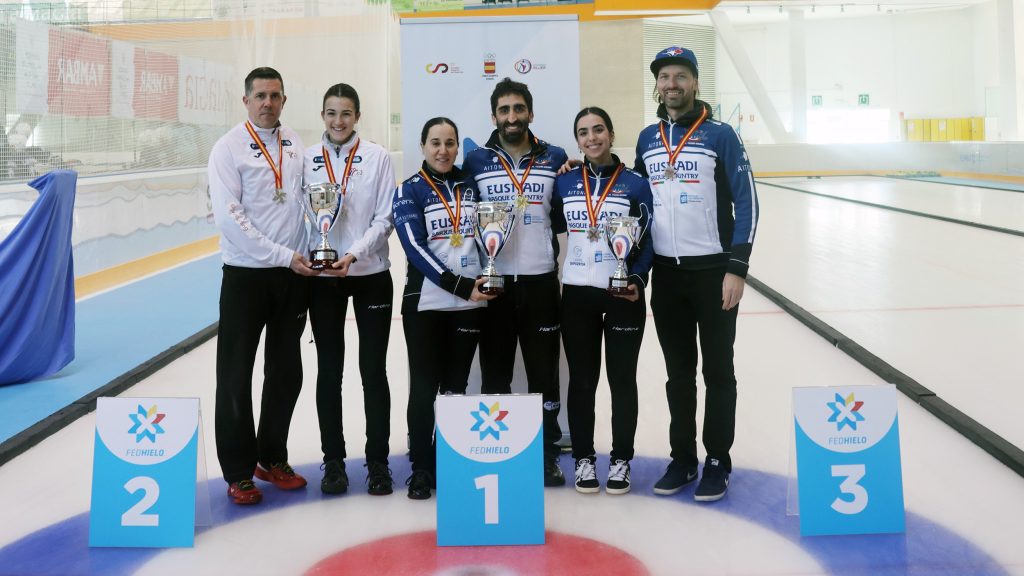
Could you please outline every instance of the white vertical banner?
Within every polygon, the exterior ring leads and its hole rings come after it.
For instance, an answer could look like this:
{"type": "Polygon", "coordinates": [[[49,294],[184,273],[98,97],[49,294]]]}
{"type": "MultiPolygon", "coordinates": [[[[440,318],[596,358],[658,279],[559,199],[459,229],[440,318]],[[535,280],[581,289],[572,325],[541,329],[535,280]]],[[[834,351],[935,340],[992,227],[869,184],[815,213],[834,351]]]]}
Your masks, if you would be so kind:
{"type": "Polygon", "coordinates": [[[458,125],[460,138],[459,165],[468,149],[485,144],[494,127],[491,120],[490,95],[496,83],[505,77],[527,84],[533,97],[534,121],[530,128],[537,137],[571,151],[576,149],[572,126],[575,115],[579,110],[579,50],[578,23],[575,16],[565,18],[535,17],[476,20],[465,18],[403,19],[401,23],[402,117],[403,179],[418,170],[423,158],[419,143],[421,128],[428,119],[438,116],[450,117],[458,125]]]}
{"type": "Polygon", "coordinates": [[[178,120],[183,123],[216,125],[229,123],[228,109],[231,91],[229,86],[231,82],[239,82],[238,93],[242,92],[241,79],[234,80],[231,67],[197,58],[182,56],[179,58],[178,105],[178,120]]]}
{"type": "Polygon", "coordinates": [[[130,119],[134,117],[133,101],[135,74],[135,46],[127,42],[114,40],[111,44],[111,116],[117,118],[130,119]]]}
{"type": "Polygon", "coordinates": [[[46,114],[48,110],[49,33],[48,25],[17,19],[16,30],[16,111],[22,114],[46,114]]]}

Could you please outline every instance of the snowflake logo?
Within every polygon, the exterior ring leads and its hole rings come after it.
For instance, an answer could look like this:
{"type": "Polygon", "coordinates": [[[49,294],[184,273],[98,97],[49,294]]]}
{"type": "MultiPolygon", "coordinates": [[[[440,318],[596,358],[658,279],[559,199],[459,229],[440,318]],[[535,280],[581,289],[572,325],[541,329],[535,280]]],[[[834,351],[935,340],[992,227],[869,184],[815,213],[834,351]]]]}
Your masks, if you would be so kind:
{"type": "Polygon", "coordinates": [[[865,420],[865,418],[859,411],[863,405],[863,401],[856,401],[853,392],[844,399],[840,394],[836,393],[834,402],[828,402],[827,405],[832,411],[832,415],[828,418],[828,422],[832,422],[837,424],[837,430],[841,431],[844,426],[848,426],[853,430],[857,430],[857,423],[865,420]]]}
{"type": "Polygon", "coordinates": [[[163,429],[159,424],[165,417],[165,413],[158,413],[156,404],[147,410],[140,404],[137,408],[137,412],[129,415],[134,424],[128,432],[136,435],[136,443],[141,442],[143,438],[148,438],[151,442],[155,443],[156,439],[156,435],[165,433],[163,429]]]}
{"type": "Polygon", "coordinates": [[[479,410],[469,412],[475,420],[474,426],[469,430],[479,432],[481,441],[491,434],[496,440],[500,440],[500,432],[508,431],[508,427],[503,421],[508,414],[507,410],[501,410],[499,402],[495,402],[489,409],[483,402],[479,402],[479,410]]]}

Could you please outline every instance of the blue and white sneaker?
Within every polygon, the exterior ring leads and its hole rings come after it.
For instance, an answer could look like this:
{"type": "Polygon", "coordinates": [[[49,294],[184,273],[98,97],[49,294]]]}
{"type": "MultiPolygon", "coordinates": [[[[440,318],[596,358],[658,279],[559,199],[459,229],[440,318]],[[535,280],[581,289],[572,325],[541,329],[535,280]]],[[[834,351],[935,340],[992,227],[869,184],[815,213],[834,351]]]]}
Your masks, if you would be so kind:
{"type": "Polygon", "coordinates": [[[702,475],[694,496],[696,501],[705,502],[710,502],[719,500],[724,497],[728,488],[729,480],[729,473],[725,469],[718,459],[709,458],[704,467],[702,475]]]}

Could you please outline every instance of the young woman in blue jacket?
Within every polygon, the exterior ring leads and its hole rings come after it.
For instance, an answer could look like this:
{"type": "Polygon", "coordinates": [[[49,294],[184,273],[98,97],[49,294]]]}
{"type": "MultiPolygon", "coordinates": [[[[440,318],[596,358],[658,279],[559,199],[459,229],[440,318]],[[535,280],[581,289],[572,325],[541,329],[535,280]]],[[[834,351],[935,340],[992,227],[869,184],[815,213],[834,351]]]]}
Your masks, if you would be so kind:
{"type": "Polygon", "coordinates": [[[636,369],[646,318],[644,291],[653,256],[653,248],[647,233],[651,224],[652,196],[648,180],[623,165],[611,151],[614,135],[612,122],[605,110],[589,106],[580,111],[574,122],[574,133],[585,160],[583,164],[558,177],[552,201],[553,229],[567,233],[567,251],[562,274],[563,289],[561,331],[569,369],[568,418],[575,462],[575,488],[582,493],[594,493],[600,490],[595,468],[596,460],[594,441],[596,387],[600,378],[602,338],[606,340],[606,362],[612,402],[612,446],[606,490],[609,494],[624,494],[630,490],[630,461],[634,454],[634,440],[638,415],[636,369]],[[643,234],[638,242],[630,243],[625,258],[628,269],[628,294],[611,294],[608,280],[616,270],[616,259],[606,238],[604,227],[608,220],[618,216],[636,216],[643,234]]]}

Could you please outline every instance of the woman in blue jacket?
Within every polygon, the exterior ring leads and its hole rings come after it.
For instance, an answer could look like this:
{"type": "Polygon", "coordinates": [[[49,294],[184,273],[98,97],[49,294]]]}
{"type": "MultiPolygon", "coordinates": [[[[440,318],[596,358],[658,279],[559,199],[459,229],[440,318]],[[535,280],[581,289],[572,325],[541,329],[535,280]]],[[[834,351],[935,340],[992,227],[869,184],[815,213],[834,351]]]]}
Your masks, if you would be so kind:
{"type": "Polygon", "coordinates": [[[634,440],[638,415],[636,369],[646,318],[644,291],[653,256],[652,246],[646,233],[625,252],[628,271],[628,294],[611,294],[608,281],[616,269],[616,261],[605,235],[605,225],[609,219],[619,216],[633,216],[639,219],[640,230],[646,232],[651,223],[652,194],[647,180],[624,165],[611,151],[614,135],[611,119],[605,111],[596,107],[587,107],[578,113],[573,127],[577,142],[585,157],[584,164],[558,177],[552,201],[553,230],[567,232],[567,251],[562,274],[562,339],[569,367],[568,418],[575,462],[575,487],[580,493],[595,493],[601,489],[595,471],[596,458],[594,440],[596,386],[600,378],[602,336],[606,341],[606,359],[612,403],[612,430],[613,440],[606,491],[610,494],[624,494],[630,490],[630,461],[634,454],[634,440]]]}
{"type": "Polygon", "coordinates": [[[438,117],[427,121],[421,132],[421,147],[425,162],[417,173],[400,184],[394,194],[392,207],[395,228],[407,256],[407,273],[402,309],[410,375],[410,389],[407,413],[412,474],[408,481],[408,497],[414,499],[429,499],[435,483],[434,428],[434,399],[438,393],[464,393],[478,342],[481,307],[492,297],[480,293],[480,257],[474,244],[473,217],[478,197],[473,179],[454,166],[458,151],[458,133],[456,125],[448,118],[438,117]]]}

